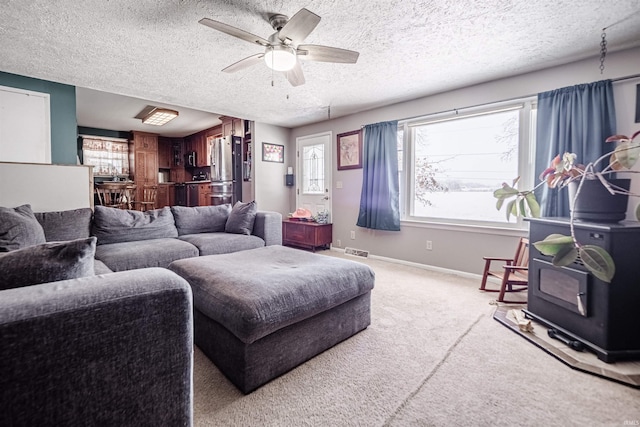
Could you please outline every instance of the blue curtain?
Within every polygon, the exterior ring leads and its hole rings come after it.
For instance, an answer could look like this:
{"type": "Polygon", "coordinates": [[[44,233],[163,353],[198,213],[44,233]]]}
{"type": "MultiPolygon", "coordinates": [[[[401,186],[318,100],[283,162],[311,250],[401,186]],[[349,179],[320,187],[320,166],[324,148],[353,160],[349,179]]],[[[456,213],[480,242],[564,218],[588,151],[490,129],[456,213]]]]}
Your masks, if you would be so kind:
{"type": "MultiPolygon", "coordinates": [[[[586,164],[595,160],[609,150],[605,143],[607,137],[614,134],[616,120],[612,84],[611,79],[592,83],[558,89],[538,94],[535,169],[537,178],[549,166],[556,155],[571,152],[576,154],[578,163],[586,164]]],[[[541,206],[541,217],[566,217],[570,215],[568,191],[549,188],[545,184],[535,192],[541,206]]]]}
{"type": "Polygon", "coordinates": [[[359,216],[357,222],[357,226],[373,229],[396,231],[400,230],[399,188],[398,171],[397,136],[397,121],[389,121],[365,126],[364,135],[363,158],[363,181],[361,195],[359,216]]]}

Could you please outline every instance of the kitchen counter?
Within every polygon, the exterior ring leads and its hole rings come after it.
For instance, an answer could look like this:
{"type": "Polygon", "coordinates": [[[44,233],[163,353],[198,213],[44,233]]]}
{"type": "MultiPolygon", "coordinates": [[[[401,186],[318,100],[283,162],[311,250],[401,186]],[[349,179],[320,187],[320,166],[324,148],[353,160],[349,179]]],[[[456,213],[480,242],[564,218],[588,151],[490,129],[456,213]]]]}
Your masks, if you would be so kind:
{"type": "Polygon", "coordinates": [[[211,183],[211,180],[200,180],[198,181],[186,181],[185,184],[196,184],[207,183],[211,183]]]}

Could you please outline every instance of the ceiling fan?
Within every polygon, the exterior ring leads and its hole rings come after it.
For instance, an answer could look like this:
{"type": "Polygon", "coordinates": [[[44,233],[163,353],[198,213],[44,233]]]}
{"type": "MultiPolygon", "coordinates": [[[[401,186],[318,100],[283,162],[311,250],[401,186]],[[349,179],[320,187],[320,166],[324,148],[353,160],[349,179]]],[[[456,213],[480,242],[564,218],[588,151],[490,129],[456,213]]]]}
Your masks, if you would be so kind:
{"type": "Polygon", "coordinates": [[[271,15],[268,21],[276,32],[270,36],[268,40],[227,24],[206,18],[201,19],[199,23],[232,36],[264,47],[266,51],[245,58],[223,69],[223,72],[233,73],[251,66],[263,61],[273,70],[283,72],[292,86],[298,86],[305,83],[305,78],[298,58],[312,61],[340,63],[356,63],[360,53],[354,51],[319,45],[301,44],[304,40],[316,27],[322,18],[304,8],[290,18],[284,15],[278,14],[271,15]]]}

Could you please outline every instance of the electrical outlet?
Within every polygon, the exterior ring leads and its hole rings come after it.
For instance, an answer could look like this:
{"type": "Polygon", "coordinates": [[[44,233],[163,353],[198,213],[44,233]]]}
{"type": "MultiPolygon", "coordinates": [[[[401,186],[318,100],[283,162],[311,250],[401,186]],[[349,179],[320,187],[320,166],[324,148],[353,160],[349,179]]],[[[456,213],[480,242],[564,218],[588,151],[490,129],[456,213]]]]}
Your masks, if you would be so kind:
{"type": "Polygon", "coordinates": [[[433,248],[432,242],[431,240],[427,240],[426,243],[426,249],[428,250],[432,250],[433,248]]]}
{"type": "Polygon", "coordinates": [[[355,231],[351,230],[353,231],[350,231],[350,238],[353,240],[355,240],[355,231]]]}
{"type": "Polygon", "coordinates": [[[337,245],[338,247],[342,247],[341,242],[341,241],[339,238],[337,241],[337,245]]]}

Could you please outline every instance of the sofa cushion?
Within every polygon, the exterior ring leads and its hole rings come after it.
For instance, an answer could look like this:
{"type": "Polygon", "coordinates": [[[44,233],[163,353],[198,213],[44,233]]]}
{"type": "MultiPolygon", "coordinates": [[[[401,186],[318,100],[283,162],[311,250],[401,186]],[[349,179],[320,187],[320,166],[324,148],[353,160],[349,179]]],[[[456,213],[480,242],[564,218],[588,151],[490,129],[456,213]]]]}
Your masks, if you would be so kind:
{"type": "Polygon", "coordinates": [[[46,242],[45,235],[42,227],[36,219],[29,203],[15,208],[0,207],[0,252],[6,252],[16,250],[30,246],[41,244],[46,242]]]}
{"type": "Polygon", "coordinates": [[[244,235],[220,232],[218,233],[200,233],[180,236],[179,239],[188,242],[198,248],[200,256],[230,253],[245,250],[253,249],[265,246],[265,241],[259,237],[252,235],[244,235]]]}
{"type": "Polygon", "coordinates": [[[16,250],[0,255],[0,290],[62,280],[80,278],[94,275],[94,258],[96,246],[96,237],[90,237],[82,239],[60,242],[45,243],[16,250]]]}
{"type": "Polygon", "coordinates": [[[319,314],[372,290],[374,286],[375,274],[369,266],[358,262],[316,254],[276,245],[238,253],[217,255],[180,260],[171,264],[169,269],[186,279],[192,287],[195,308],[209,318],[219,323],[244,343],[251,343],[278,330],[319,314]]]}
{"type": "Polygon", "coordinates": [[[171,210],[174,217],[176,227],[178,231],[178,236],[198,233],[219,232],[223,232],[228,218],[231,211],[231,207],[228,203],[223,205],[213,206],[183,207],[185,206],[172,206],[171,210]]]}
{"type": "Polygon", "coordinates": [[[230,213],[225,226],[225,232],[231,233],[251,235],[252,233],[257,211],[257,206],[255,201],[245,203],[238,201],[233,207],[230,213]]]}
{"type": "Polygon", "coordinates": [[[97,246],[95,258],[103,262],[109,268],[114,271],[121,271],[151,267],[162,267],[166,268],[172,261],[184,258],[195,257],[199,255],[198,249],[194,246],[184,241],[174,238],[162,238],[164,239],[143,240],[137,241],[116,243],[97,246]]]}
{"type": "Polygon", "coordinates": [[[93,213],[90,208],[80,208],[80,209],[61,211],[41,212],[34,213],[35,217],[43,228],[46,241],[64,241],[73,240],[90,237],[90,233],[91,221],[93,213]]]}
{"type": "Polygon", "coordinates": [[[143,212],[132,210],[126,210],[102,206],[95,206],[94,219],[92,230],[92,234],[98,238],[98,245],[114,243],[130,242],[155,239],[177,237],[178,233],[175,225],[173,216],[169,207],[143,212]]]}

